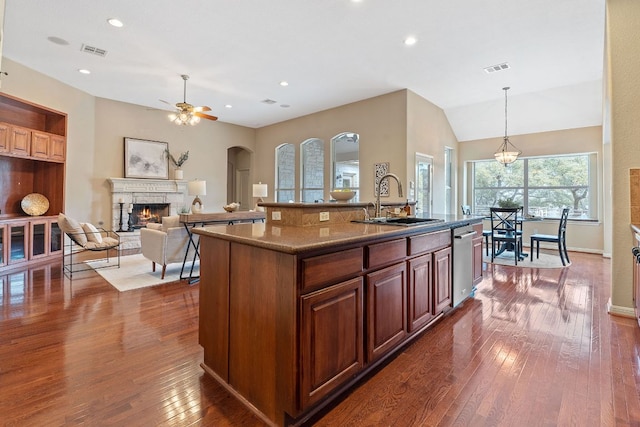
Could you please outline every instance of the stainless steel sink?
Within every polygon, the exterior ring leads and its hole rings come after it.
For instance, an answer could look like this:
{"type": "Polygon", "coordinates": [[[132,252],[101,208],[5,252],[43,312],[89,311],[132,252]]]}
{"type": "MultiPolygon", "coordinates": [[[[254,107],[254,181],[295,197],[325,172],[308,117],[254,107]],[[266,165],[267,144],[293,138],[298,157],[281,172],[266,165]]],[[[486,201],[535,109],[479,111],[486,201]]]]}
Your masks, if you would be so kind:
{"type": "Polygon", "coordinates": [[[370,224],[384,225],[403,226],[414,226],[423,225],[431,223],[443,222],[444,220],[441,219],[429,218],[403,217],[397,218],[376,218],[368,220],[355,220],[351,222],[370,224]]]}

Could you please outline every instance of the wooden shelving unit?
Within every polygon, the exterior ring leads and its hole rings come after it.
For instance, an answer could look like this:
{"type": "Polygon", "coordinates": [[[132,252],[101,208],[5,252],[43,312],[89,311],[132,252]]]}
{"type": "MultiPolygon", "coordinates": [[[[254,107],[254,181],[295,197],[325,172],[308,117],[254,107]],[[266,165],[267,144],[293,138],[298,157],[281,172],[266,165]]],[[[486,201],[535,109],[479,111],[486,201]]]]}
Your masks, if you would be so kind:
{"type": "Polygon", "coordinates": [[[17,264],[26,263],[61,254],[61,237],[54,216],[64,211],[67,114],[4,94],[0,93],[0,189],[0,269],[11,268],[17,264]],[[21,200],[30,193],[40,193],[49,199],[49,209],[41,216],[31,217],[22,210],[21,200]],[[24,222],[24,226],[16,229],[13,225],[24,222]]]}

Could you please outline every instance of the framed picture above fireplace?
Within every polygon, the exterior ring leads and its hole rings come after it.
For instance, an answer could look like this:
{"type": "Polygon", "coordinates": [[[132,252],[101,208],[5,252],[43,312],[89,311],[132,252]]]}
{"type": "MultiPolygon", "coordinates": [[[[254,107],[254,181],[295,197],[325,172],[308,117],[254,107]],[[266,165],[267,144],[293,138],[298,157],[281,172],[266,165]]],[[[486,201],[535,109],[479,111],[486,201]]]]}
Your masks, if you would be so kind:
{"type": "Polygon", "coordinates": [[[165,142],[146,140],[124,137],[124,178],[168,179],[169,166],[167,152],[169,143],[165,142]]]}

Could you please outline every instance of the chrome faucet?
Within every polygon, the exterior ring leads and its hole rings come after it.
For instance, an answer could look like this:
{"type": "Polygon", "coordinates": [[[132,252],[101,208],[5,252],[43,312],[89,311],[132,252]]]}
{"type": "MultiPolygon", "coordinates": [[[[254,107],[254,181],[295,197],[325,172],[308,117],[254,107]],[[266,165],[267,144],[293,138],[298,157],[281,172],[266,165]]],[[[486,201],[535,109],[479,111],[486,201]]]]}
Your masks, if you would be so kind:
{"type": "Polygon", "coordinates": [[[392,173],[387,173],[380,178],[378,182],[377,187],[375,210],[375,217],[378,218],[381,216],[380,188],[384,179],[388,178],[392,178],[396,180],[398,187],[398,196],[402,198],[403,196],[402,184],[398,176],[392,173]]]}

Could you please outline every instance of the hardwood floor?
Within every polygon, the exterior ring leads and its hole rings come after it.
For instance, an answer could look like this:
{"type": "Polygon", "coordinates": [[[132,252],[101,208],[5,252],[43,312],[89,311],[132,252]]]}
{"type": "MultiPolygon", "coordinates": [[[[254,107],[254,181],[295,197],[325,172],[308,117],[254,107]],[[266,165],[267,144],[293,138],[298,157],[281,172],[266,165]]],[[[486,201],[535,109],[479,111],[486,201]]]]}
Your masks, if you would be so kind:
{"type": "MultiPolygon", "coordinates": [[[[476,295],[404,349],[392,360],[314,422],[319,426],[422,426],[451,425],[532,426],[536,425],[587,426],[640,425],[640,330],[634,320],[607,315],[606,306],[609,295],[610,261],[597,255],[571,253],[572,266],[564,270],[539,270],[489,265],[476,295]]],[[[2,276],[0,323],[0,424],[10,426],[108,425],[139,426],[178,425],[233,426],[258,426],[263,424],[200,369],[202,351],[197,342],[198,288],[181,282],[120,293],[93,272],[83,273],[71,281],[62,275],[60,264],[53,263],[2,276]]]]}

